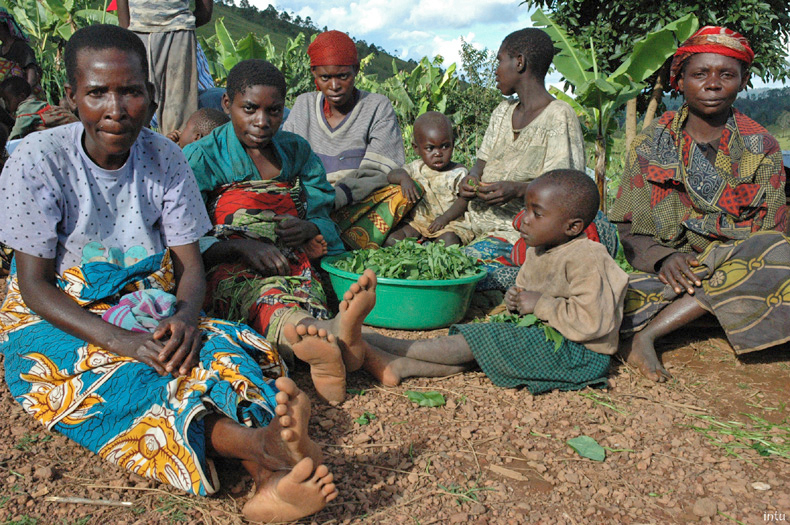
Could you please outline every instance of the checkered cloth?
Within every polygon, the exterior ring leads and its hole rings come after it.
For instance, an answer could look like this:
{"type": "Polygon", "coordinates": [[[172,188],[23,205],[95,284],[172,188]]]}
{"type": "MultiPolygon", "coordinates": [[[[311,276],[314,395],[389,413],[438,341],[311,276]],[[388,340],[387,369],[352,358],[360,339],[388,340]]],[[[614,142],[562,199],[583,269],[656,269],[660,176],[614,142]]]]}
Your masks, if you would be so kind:
{"type": "Polygon", "coordinates": [[[496,386],[508,387],[526,386],[532,395],[554,390],[578,390],[588,386],[603,388],[608,385],[606,377],[611,359],[609,355],[595,353],[578,343],[565,339],[559,349],[555,349],[554,341],[547,341],[543,329],[537,326],[520,327],[510,323],[474,323],[451,326],[450,335],[459,334],[463,335],[481,369],[496,386]]]}

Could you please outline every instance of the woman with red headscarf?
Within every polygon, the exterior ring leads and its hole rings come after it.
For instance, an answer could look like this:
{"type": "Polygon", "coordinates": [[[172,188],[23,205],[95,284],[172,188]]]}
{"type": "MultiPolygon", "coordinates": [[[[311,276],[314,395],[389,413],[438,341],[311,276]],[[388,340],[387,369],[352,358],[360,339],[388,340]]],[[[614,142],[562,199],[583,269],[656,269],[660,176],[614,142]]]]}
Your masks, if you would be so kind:
{"type": "Polygon", "coordinates": [[[359,62],[356,46],[349,36],[339,31],[328,31],[318,35],[308,48],[312,72],[318,91],[299,95],[282,129],[298,134],[307,140],[324,165],[328,179],[336,191],[334,219],[340,227],[343,241],[351,248],[376,248],[382,245],[387,235],[413,205],[403,194],[399,185],[390,185],[387,179],[388,173],[406,163],[401,133],[395,113],[389,100],[384,96],[355,88],[355,78],[359,71],[359,62]]]}
{"type": "Polygon", "coordinates": [[[745,88],[754,54],[744,36],[725,28],[708,26],[698,31],[677,50],[671,68],[671,86],[684,95],[685,102],[677,112],[668,112],[648,126],[631,144],[621,184],[609,218],[618,225],[627,260],[640,272],[632,274],[621,332],[636,333],[625,349],[626,359],[649,378],[661,382],[670,376],[658,360],[654,346],[655,340],[685,325],[708,312],[716,316],[737,355],[773,346],[790,340],[790,243],[783,233],[787,219],[784,172],[779,144],[764,128],[732,107],[738,93],[745,88]]]}

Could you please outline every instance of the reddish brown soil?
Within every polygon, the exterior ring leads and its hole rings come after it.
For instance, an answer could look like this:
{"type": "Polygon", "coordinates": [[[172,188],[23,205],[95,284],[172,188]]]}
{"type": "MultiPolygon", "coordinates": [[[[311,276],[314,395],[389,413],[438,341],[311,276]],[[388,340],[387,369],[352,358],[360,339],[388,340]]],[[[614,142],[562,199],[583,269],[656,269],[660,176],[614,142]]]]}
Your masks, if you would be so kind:
{"type": "MultiPolygon", "coordinates": [[[[482,373],[472,372],[437,380],[408,380],[399,388],[383,388],[364,373],[355,374],[348,387],[365,393],[351,396],[338,408],[316,405],[310,428],[315,439],[325,446],[327,462],[338,480],[340,497],[306,523],[543,523],[547,524],[628,523],[726,523],[763,524],[772,517],[790,519],[790,460],[761,457],[754,448],[745,448],[737,458],[691,427],[709,425],[697,416],[714,416],[722,421],[749,422],[748,413],[785,426],[775,427],[768,438],[780,444],[790,439],[787,429],[790,364],[788,345],[736,359],[720,330],[694,328],[669,338],[660,346],[664,362],[675,378],[663,386],[651,383],[618,361],[612,366],[610,389],[550,393],[533,397],[526,390],[497,389],[482,373]],[[582,458],[564,443],[584,433],[610,449],[604,463],[582,458]],[[418,408],[402,394],[407,390],[440,392],[448,399],[446,407],[418,408]],[[366,412],[376,417],[363,426],[354,420],[366,412]],[[755,482],[765,483],[769,490],[754,489],[755,482]]],[[[0,393],[0,481],[0,523],[48,524],[53,523],[242,523],[239,513],[252,485],[239,466],[229,462],[219,465],[224,490],[212,498],[197,498],[128,473],[103,462],[61,436],[47,432],[22,411],[3,384],[0,393]],[[51,503],[46,496],[71,496],[132,503],[131,508],[51,503]]],[[[298,370],[294,379],[315,398],[305,370],[298,370]]],[[[396,332],[400,336],[417,338],[444,333],[396,332]]],[[[718,438],[735,443],[734,438],[717,434],[718,438]]]]}

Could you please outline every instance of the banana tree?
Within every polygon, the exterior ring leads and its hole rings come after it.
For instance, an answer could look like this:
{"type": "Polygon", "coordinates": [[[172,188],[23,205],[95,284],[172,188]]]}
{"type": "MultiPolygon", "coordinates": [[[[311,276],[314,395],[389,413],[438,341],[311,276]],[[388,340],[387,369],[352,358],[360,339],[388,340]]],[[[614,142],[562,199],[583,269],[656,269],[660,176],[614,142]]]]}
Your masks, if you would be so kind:
{"type": "Polygon", "coordinates": [[[62,88],[65,81],[65,67],[62,60],[63,47],[77,29],[95,23],[106,23],[117,24],[117,16],[106,12],[107,0],[103,1],[103,8],[95,8],[96,1],[84,0],[0,0],[0,5],[9,9],[26,34],[30,37],[30,44],[35,53],[37,62],[43,72],[41,82],[51,103],[56,103],[63,92],[62,88]]]}
{"type": "Polygon", "coordinates": [[[284,74],[288,88],[287,93],[287,103],[291,103],[296,96],[311,89],[313,85],[309,67],[309,61],[305,52],[305,36],[302,32],[294,38],[289,38],[283,51],[276,50],[268,34],[261,38],[251,33],[235,42],[228,31],[224,24],[223,17],[215,20],[215,34],[206,39],[201,39],[201,44],[208,58],[210,72],[217,83],[221,85],[225,83],[228,73],[238,62],[248,59],[263,59],[272,63],[284,74]]]}
{"type": "Polygon", "coordinates": [[[551,89],[552,94],[570,103],[583,122],[587,136],[595,143],[595,177],[601,199],[601,207],[605,212],[606,202],[606,171],[612,144],[612,132],[618,127],[615,118],[617,111],[647,87],[644,81],[657,71],[674,52],[679,44],[692,35],[699,28],[699,22],[693,14],[684,16],[649,34],[635,43],[630,55],[614,72],[609,73],[599,70],[594,44],[591,38],[589,49],[578,46],[561,27],[539,9],[531,19],[549,34],[559,51],[554,58],[554,66],[573,88],[575,98],[570,97],[555,88],[551,89]]]}

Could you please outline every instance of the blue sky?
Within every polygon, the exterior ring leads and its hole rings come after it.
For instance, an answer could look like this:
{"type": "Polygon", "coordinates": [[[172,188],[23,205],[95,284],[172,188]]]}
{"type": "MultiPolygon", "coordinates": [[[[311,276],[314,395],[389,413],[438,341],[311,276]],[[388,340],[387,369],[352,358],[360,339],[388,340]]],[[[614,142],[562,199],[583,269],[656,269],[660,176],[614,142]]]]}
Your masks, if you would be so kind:
{"type": "MultiPolygon", "coordinates": [[[[316,26],[345,31],[354,37],[382,47],[387,51],[402,58],[418,60],[424,56],[443,56],[446,66],[456,61],[460,67],[461,38],[479,48],[487,48],[495,53],[505,35],[513,31],[532,25],[530,18],[532,12],[515,0],[337,0],[330,2],[317,2],[313,0],[289,0],[274,6],[280,11],[285,10],[305,18],[309,16],[316,26]]],[[[264,9],[271,3],[266,0],[250,0],[260,9],[264,9]]],[[[560,77],[556,73],[546,78],[549,83],[556,83],[560,77]]],[[[767,86],[760,79],[753,79],[754,88],[767,86]]],[[[779,87],[775,82],[769,87],[779,87]]]]}

